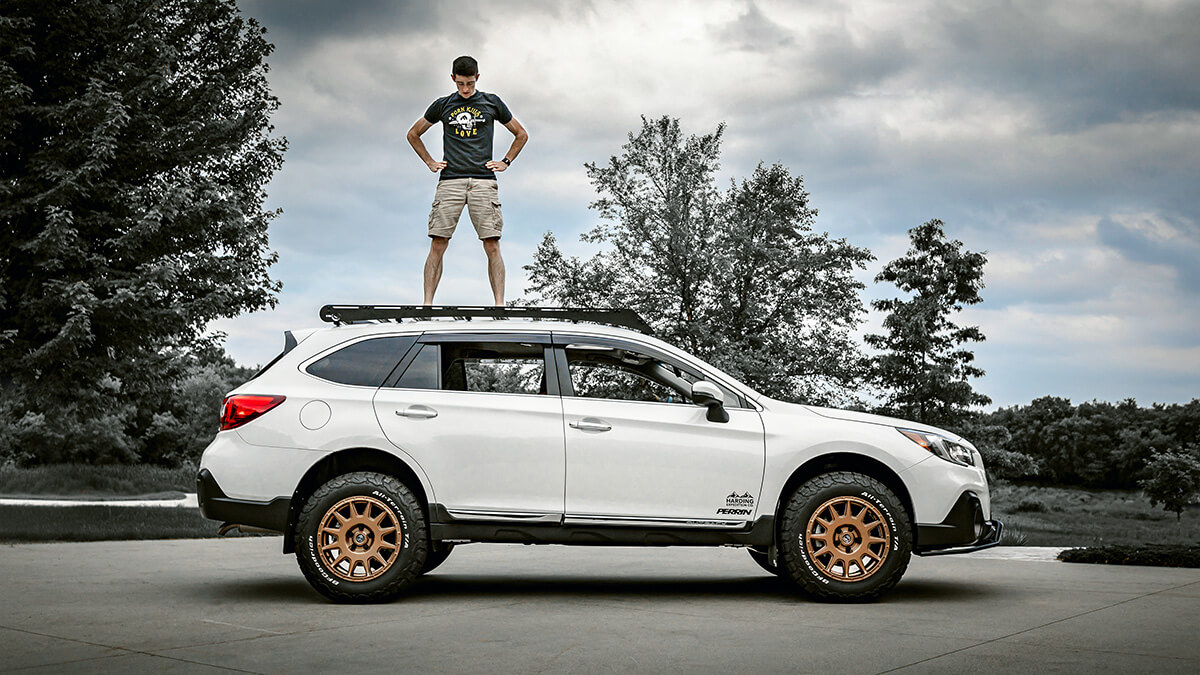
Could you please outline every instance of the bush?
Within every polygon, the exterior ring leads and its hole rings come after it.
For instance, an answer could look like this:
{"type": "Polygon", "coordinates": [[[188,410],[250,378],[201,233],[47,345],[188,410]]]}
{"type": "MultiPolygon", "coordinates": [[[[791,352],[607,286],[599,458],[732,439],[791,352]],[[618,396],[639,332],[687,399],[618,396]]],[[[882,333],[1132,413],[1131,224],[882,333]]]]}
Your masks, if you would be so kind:
{"type": "Polygon", "coordinates": [[[1200,568],[1200,545],[1145,545],[1143,546],[1115,546],[1066,549],[1057,557],[1064,562],[1175,567],[1200,568]]]}
{"type": "Polygon", "coordinates": [[[1016,513],[1048,513],[1052,510],[1044,500],[1032,498],[1024,498],[1011,508],[1011,512],[1016,513]]]}

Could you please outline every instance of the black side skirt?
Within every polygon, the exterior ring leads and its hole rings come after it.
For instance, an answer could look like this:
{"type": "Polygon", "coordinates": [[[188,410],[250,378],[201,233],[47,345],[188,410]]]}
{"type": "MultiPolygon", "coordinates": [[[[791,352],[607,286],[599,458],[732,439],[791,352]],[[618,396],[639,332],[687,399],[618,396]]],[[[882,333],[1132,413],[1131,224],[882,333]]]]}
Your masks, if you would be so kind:
{"type": "Polygon", "coordinates": [[[728,545],[766,548],[774,543],[774,516],[762,516],[750,526],[736,530],[720,530],[697,528],[643,527],[587,525],[575,525],[461,520],[451,517],[440,504],[430,504],[430,532],[432,541],[544,544],[587,545],[690,546],[705,546],[728,545]]]}

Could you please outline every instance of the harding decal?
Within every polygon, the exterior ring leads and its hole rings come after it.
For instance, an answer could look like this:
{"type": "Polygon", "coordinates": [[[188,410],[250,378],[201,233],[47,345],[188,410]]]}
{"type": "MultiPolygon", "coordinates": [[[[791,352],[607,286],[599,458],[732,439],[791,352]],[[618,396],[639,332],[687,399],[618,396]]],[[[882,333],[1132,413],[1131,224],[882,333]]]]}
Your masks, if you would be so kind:
{"type": "Polygon", "coordinates": [[[749,516],[752,512],[755,500],[753,496],[749,493],[739,494],[733,491],[726,499],[726,507],[717,509],[716,514],[723,515],[749,516]]]}

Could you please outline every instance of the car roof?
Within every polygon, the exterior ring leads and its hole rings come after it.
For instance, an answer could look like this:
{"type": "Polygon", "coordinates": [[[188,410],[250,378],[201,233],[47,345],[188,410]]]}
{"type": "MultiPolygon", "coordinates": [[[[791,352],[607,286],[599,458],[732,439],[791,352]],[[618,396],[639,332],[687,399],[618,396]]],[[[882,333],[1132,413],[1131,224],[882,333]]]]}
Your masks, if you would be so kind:
{"type": "Polygon", "coordinates": [[[621,327],[590,323],[579,323],[563,321],[546,321],[515,319],[496,320],[492,319],[460,320],[439,320],[409,321],[399,322],[391,321],[352,323],[333,326],[322,326],[314,330],[350,337],[375,334],[434,332],[476,332],[485,333],[508,332],[544,333],[549,332],[628,337],[658,343],[662,342],[649,335],[621,327]]]}
{"type": "Polygon", "coordinates": [[[556,320],[547,321],[523,319],[494,319],[483,318],[474,320],[442,319],[407,321],[375,321],[318,327],[296,332],[307,337],[316,334],[324,334],[318,342],[325,347],[363,336],[381,334],[454,333],[475,332],[483,334],[494,333],[551,333],[623,338],[651,345],[689,361],[698,362],[729,383],[735,383],[752,398],[759,399],[761,394],[731,375],[676,346],[650,335],[621,327],[593,323],[556,320]]]}

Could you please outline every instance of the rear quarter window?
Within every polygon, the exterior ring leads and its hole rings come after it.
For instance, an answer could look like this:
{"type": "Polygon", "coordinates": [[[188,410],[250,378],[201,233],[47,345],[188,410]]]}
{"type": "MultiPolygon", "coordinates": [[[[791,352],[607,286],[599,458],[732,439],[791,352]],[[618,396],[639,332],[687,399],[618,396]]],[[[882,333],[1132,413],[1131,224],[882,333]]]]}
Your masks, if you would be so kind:
{"type": "Polygon", "coordinates": [[[306,372],[319,378],[341,384],[361,386],[379,387],[394,368],[416,341],[417,336],[394,336],[368,339],[352,344],[322,358],[306,367],[306,372]]]}

